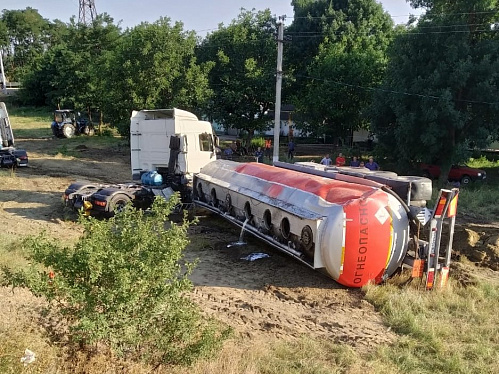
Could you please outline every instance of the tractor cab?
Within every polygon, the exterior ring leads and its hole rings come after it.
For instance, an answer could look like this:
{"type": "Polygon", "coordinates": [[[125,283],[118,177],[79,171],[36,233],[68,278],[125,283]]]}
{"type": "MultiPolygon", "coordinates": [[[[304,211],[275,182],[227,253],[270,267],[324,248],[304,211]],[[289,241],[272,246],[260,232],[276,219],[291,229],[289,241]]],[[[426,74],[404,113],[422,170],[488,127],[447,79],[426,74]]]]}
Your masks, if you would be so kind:
{"type": "Polygon", "coordinates": [[[70,138],[80,134],[84,134],[90,136],[94,135],[94,128],[92,124],[88,121],[86,119],[82,119],[80,113],[75,113],[74,110],[66,109],[60,110],[54,110],[54,119],[51,125],[52,131],[54,136],[61,138],[70,138]]]}

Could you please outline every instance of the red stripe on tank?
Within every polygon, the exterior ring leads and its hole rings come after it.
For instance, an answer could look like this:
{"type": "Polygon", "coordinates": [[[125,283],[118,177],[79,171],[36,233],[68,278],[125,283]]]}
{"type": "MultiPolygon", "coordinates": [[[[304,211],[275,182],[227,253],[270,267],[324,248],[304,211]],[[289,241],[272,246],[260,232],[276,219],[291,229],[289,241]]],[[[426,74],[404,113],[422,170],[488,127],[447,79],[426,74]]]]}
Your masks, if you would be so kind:
{"type": "MultiPolygon", "coordinates": [[[[354,184],[336,180],[285,169],[258,163],[245,163],[235,167],[234,171],[286,186],[308,192],[314,194],[331,203],[343,204],[353,199],[357,199],[367,192],[373,191],[372,187],[354,184]]],[[[273,186],[267,191],[273,198],[277,197],[282,190],[273,186]]]]}

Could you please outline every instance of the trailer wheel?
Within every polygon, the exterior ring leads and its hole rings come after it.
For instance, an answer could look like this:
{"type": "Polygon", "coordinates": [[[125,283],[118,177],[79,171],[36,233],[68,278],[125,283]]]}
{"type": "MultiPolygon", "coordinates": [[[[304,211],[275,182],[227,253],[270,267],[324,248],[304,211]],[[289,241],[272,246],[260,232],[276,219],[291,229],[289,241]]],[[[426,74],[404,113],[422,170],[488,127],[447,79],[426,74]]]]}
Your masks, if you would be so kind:
{"type": "Polygon", "coordinates": [[[113,196],[110,201],[109,203],[108,212],[112,214],[122,212],[131,199],[126,195],[122,194],[118,194],[114,196],[113,196]]]}
{"type": "Polygon", "coordinates": [[[307,257],[312,258],[313,258],[314,254],[313,247],[313,233],[311,227],[307,225],[307,226],[303,227],[300,240],[303,251],[307,257]]]}
{"type": "Polygon", "coordinates": [[[248,220],[248,222],[251,222],[252,216],[253,218],[251,211],[251,207],[249,202],[246,202],[244,208],[244,215],[246,220],[248,220]]]}
{"type": "Polygon", "coordinates": [[[227,194],[225,200],[225,207],[227,214],[232,215],[233,208],[232,204],[231,195],[229,194],[227,194]]]}
{"type": "Polygon", "coordinates": [[[284,218],[281,220],[280,229],[281,235],[284,240],[288,240],[290,236],[290,223],[288,219],[289,218],[284,218]]]}
{"type": "Polygon", "coordinates": [[[211,194],[211,204],[216,208],[218,208],[219,204],[216,193],[216,190],[213,188],[212,187],[211,194]]]}
{"type": "Polygon", "coordinates": [[[198,183],[197,189],[197,193],[200,201],[205,202],[206,202],[206,198],[204,194],[202,184],[200,183],[198,183]]]}
{"type": "Polygon", "coordinates": [[[270,210],[266,209],[263,216],[263,224],[265,228],[265,229],[270,230],[272,229],[272,218],[270,210]]]}

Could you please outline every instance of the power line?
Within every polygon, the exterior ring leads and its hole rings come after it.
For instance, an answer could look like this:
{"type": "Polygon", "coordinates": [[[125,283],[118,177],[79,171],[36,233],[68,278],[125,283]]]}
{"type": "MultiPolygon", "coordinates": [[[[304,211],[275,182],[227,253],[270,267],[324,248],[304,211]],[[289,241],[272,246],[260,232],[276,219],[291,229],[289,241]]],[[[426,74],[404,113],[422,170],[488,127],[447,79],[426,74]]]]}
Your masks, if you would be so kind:
{"type": "MultiPolygon", "coordinates": [[[[468,12],[450,13],[431,13],[431,15],[438,15],[453,16],[465,15],[488,14],[492,14],[499,13],[499,8],[487,11],[468,12]]],[[[296,17],[298,16],[293,17],[295,20],[300,19],[335,19],[339,17],[334,15],[332,16],[306,16],[296,17]]],[[[404,15],[390,16],[393,18],[404,17],[408,17],[412,16],[418,18],[423,17],[426,13],[419,15],[412,14],[404,15]]],[[[344,14],[348,16],[348,13],[342,13],[344,14]]]]}
{"type": "MultiPolygon", "coordinates": [[[[403,91],[399,91],[390,89],[385,89],[377,87],[368,87],[337,81],[315,77],[308,76],[302,75],[296,75],[296,77],[300,77],[312,80],[316,80],[339,85],[371,91],[376,91],[401,95],[438,100],[444,99],[443,97],[432,95],[412,93],[403,91]]],[[[482,101],[468,100],[455,99],[452,101],[472,104],[495,105],[499,105],[499,102],[486,102],[482,101]]]]}

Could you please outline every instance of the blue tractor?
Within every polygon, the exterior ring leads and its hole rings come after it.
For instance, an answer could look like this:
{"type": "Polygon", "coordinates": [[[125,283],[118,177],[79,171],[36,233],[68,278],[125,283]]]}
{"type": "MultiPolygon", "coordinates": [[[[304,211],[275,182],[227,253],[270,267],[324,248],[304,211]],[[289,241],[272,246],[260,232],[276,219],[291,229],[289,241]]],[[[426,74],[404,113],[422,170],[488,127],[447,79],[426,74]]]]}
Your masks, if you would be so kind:
{"type": "Polygon", "coordinates": [[[93,124],[87,120],[82,118],[81,117],[80,112],[76,113],[72,110],[66,109],[60,110],[54,110],[54,119],[51,125],[52,132],[55,137],[62,138],[71,138],[77,135],[83,134],[88,136],[92,136],[95,134],[95,130],[93,124]]]}

